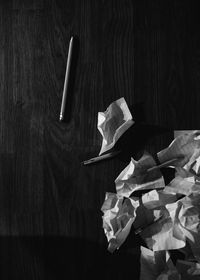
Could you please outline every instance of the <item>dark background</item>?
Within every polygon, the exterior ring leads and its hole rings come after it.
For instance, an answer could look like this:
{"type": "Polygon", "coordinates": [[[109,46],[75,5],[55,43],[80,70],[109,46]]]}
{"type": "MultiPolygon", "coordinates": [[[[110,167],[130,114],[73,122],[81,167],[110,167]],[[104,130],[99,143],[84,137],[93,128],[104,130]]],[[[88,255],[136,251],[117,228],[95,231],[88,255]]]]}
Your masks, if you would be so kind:
{"type": "MultiPolygon", "coordinates": [[[[173,129],[196,129],[200,127],[199,109],[200,105],[200,22],[198,1],[173,0],[169,1],[93,0],[46,0],[4,0],[0,4],[0,279],[116,279],[137,279],[139,268],[139,241],[132,234],[118,252],[111,254],[107,252],[107,242],[102,229],[102,214],[100,210],[106,191],[115,192],[114,180],[127,163],[119,158],[87,167],[82,165],[81,161],[97,155],[100,149],[101,137],[96,127],[98,111],[104,111],[111,102],[124,96],[129,106],[135,108],[132,112],[135,120],[171,129],[167,132],[156,136],[146,143],[147,150],[155,152],[168,145],[173,138],[173,129]],[[68,105],[68,122],[62,123],[58,122],[59,117],[69,40],[71,35],[76,35],[78,39],[74,81],[68,105]]],[[[148,130],[143,130],[142,139],[148,139],[148,130]]],[[[133,138],[132,142],[134,147],[137,140],[133,138]]]]}

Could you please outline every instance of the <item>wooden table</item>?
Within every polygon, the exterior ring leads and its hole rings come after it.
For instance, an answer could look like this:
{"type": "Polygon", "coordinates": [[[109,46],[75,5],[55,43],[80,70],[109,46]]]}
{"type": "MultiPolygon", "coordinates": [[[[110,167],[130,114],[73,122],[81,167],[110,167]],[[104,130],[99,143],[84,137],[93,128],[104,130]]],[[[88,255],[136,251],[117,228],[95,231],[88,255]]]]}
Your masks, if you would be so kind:
{"type": "Polygon", "coordinates": [[[128,162],[117,159],[86,167],[82,165],[81,161],[97,155],[100,149],[101,137],[96,128],[98,111],[104,111],[111,102],[123,96],[132,110],[134,119],[149,124],[170,128],[171,131],[155,137],[147,143],[146,148],[151,152],[155,152],[168,145],[173,137],[173,129],[195,129],[200,127],[199,109],[200,105],[200,20],[198,7],[195,1],[177,0],[172,1],[90,0],[50,0],[9,0],[0,2],[0,173],[0,279],[7,279],[116,279],[138,279],[139,257],[138,241],[132,235],[120,250],[112,255],[107,252],[107,242],[102,229],[102,214],[100,210],[106,191],[115,192],[114,180],[128,162]],[[64,124],[58,121],[59,117],[69,40],[71,35],[76,35],[79,40],[79,50],[77,54],[77,64],[74,81],[73,93],[70,99],[70,120],[64,124]]]}

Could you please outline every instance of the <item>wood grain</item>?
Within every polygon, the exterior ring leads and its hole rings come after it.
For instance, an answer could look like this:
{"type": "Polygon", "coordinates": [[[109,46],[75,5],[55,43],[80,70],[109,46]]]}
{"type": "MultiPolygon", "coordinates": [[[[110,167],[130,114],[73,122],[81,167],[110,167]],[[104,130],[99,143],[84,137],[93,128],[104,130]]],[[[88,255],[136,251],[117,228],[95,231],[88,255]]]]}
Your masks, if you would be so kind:
{"type": "MultiPolygon", "coordinates": [[[[103,231],[100,210],[106,191],[115,192],[114,180],[127,163],[118,158],[91,166],[83,166],[80,162],[98,154],[102,139],[97,129],[97,112],[104,111],[111,102],[123,96],[133,111],[134,118],[142,119],[147,124],[170,128],[169,132],[155,137],[147,141],[146,148],[153,153],[169,144],[172,139],[173,129],[195,129],[200,127],[199,111],[200,101],[200,41],[199,28],[200,23],[197,6],[194,1],[178,0],[173,1],[89,0],[69,0],[65,1],[57,0],[32,1],[10,0],[0,2],[0,167],[0,251],[1,260],[0,279],[76,279],[87,277],[87,279],[130,279],[130,275],[134,275],[134,279],[139,279],[139,241],[132,235],[117,253],[111,255],[106,250],[107,244],[103,231]],[[71,108],[69,122],[59,123],[59,116],[70,35],[76,35],[79,42],[73,87],[69,107],[71,108]]],[[[143,138],[148,138],[144,131],[143,138]]],[[[134,138],[132,146],[136,145],[134,138]]]]}

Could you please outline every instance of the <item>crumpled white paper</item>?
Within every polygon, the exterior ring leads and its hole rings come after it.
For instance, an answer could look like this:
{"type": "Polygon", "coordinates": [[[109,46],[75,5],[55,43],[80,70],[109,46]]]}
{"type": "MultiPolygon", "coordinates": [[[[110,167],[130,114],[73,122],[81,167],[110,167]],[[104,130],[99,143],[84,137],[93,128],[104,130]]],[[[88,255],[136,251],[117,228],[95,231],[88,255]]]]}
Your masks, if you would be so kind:
{"type": "Polygon", "coordinates": [[[152,224],[141,232],[141,236],[146,242],[148,247],[154,251],[175,249],[184,248],[187,239],[195,255],[200,251],[200,195],[191,195],[183,198],[174,203],[168,204],[158,209],[153,210],[153,215],[156,217],[154,218],[163,217],[156,222],[152,224]]]}
{"type": "Polygon", "coordinates": [[[123,243],[127,237],[129,233],[136,214],[134,213],[139,205],[138,199],[130,198],[125,198],[116,194],[112,193],[106,193],[106,197],[101,209],[104,214],[103,217],[103,226],[105,234],[109,243],[108,250],[112,252],[120,247],[123,243]]]}
{"type": "Polygon", "coordinates": [[[187,268],[186,272],[189,278],[183,279],[193,279],[196,275],[200,275],[200,131],[195,131],[178,136],[169,147],[158,153],[158,158],[161,163],[177,158],[178,160],[172,164],[176,170],[175,178],[166,186],[162,175],[158,168],[148,172],[149,168],[157,166],[152,156],[148,154],[144,154],[140,160],[136,161],[132,158],[129,164],[119,175],[115,181],[117,194],[107,193],[102,209],[104,214],[103,219],[103,227],[109,243],[108,251],[112,252],[120,247],[126,239],[132,226],[145,242],[148,248],[141,247],[141,276],[140,280],[177,280],[181,279],[182,272],[179,268],[181,261],[177,261],[177,265],[173,264],[168,254],[168,250],[179,250],[182,252],[188,248],[190,249],[185,256],[185,261],[191,264],[187,268]],[[129,197],[139,190],[149,190],[149,192],[143,194],[141,198],[129,197]]]}
{"type": "Polygon", "coordinates": [[[158,190],[160,191],[154,190],[153,190],[147,193],[142,195],[142,202],[145,207],[145,208],[150,209],[154,209],[159,207],[164,206],[167,204],[176,202],[177,198],[177,197],[174,193],[170,193],[166,191],[166,187],[164,190],[158,190]]]}
{"type": "Polygon", "coordinates": [[[177,269],[174,265],[170,258],[168,251],[159,251],[155,252],[150,250],[149,249],[142,246],[141,245],[141,249],[140,264],[141,264],[140,269],[140,280],[180,280],[181,278],[180,274],[179,274],[177,269]]]}
{"type": "MultiPolygon", "coordinates": [[[[162,272],[156,279],[157,280],[181,280],[181,275],[174,264],[173,263],[170,257],[170,255],[168,251],[163,251],[166,252],[166,261],[165,266],[162,272]]],[[[162,250],[161,252],[163,252],[162,250]]]]}
{"type": "Polygon", "coordinates": [[[169,185],[165,187],[165,191],[169,192],[186,195],[187,196],[192,193],[200,193],[200,182],[199,171],[200,157],[199,157],[191,164],[187,163],[185,166],[181,167],[175,167],[176,171],[175,178],[171,181],[169,185]]]}
{"type": "Polygon", "coordinates": [[[175,267],[175,270],[167,269],[169,270],[165,271],[159,275],[156,279],[157,280],[181,280],[182,278],[181,279],[181,274],[179,274],[179,273],[176,269],[175,267]]]}
{"type": "Polygon", "coordinates": [[[191,263],[191,268],[188,269],[187,272],[189,275],[200,275],[200,263],[191,263]]]}
{"type": "Polygon", "coordinates": [[[194,177],[186,177],[184,178],[179,175],[177,175],[170,183],[167,187],[166,185],[165,191],[166,191],[170,193],[175,193],[179,194],[188,195],[195,191],[195,190],[200,192],[200,184],[197,182],[195,182],[194,177]]]}
{"type": "Polygon", "coordinates": [[[148,169],[156,165],[156,164],[152,156],[148,154],[144,154],[140,160],[136,162],[132,157],[129,164],[119,175],[116,179],[115,182],[116,186],[116,190],[118,194],[126,197],[129,197],[134,191],[150,189],[164,188],[165,186],[164,179],[159,169],[156,169],[149,172],[147,172],[148,169]]]}
{"type": "Polygon", "coordinates": [[[190,132],[177,136],[168,147],[164,149],[157,154],[159,160],[161,164],[162,163],[175,158],[179,158],[179,160],[178,160],[171,165],[174,166],[181,167],[186,166],[187,163],[190,167],[200,155],[200,133],[199,129],[194,131],[190,132]]]}
{"type": "Polygon", "coordinates": [[[123,97],[119,99],[110,104],[109,106],[105,112],[99,112],[98,115],[98,123],[97,127],[101,134],[103,138],[102,142],[102,146],[99,155],[111,149],[126,130],[131,127],[134,123],[133,119],[126,102],[124,98],[123,97]]]}
{"type": "Polygon", "coordinates": [[[155,280],[160,273],[165,269],[166,261],[166,251],[153,252],[153,251],[145,247],[141,246],[140,249],[141,252],[140,257],[140,280],[155,280]]]}
{"type": "Polygon", "coordinates": [[[185,260],[177,260],[176,266],[177,270],[181,273],[182,277],[183,275],[182,279],[187,280],[198,280],[200,277],[200,276],[197,275],[200,275],[200,263],[196,262],[193,262],[185,260]]]}
{"type": "Polygon", "coordinates": [[[176,172],[177,172],[176,176],[179,175],[183,178],[192,178],[193,181],[200,181],[200,156],[194,159],[194,161],[190,161],[182,167],[176,167],[176,172]]]}
{"type": "Polygon", "coordinates": [[[140,200],[140,204],[136,212],[136,217],[133,225],[136,231],[136,233],[143,231],[151,226],[156,227],[156,225],[160,227],[159,223],[163,223],[164,218],[169,218],[169,214],[167,210],[165,209],[165,205],[167,204],[176,202],[177,198],[177,195],[173,193],[166,193],[165,190],[153,190],[149,192],[144,194],[143,194],[140,200]]]}

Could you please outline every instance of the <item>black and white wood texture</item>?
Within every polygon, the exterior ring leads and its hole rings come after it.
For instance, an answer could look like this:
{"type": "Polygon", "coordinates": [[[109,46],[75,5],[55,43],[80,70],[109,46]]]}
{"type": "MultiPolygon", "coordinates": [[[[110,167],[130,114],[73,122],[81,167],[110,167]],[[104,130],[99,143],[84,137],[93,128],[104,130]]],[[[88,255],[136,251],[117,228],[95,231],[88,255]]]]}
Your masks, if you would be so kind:
{"type": "MultiPolygon", "coordinates": [[[[148,125],[166,127],[168,131],[154,137],[145,144],[148,151],[155,152],[168,145],[173,137],[173,130],[200,128],[199,110],[200,106],[200,24],[198,1],[175,0],[161,1],[143,0],[137,1],[121,0],[0,0],[0,279],[27,279],[31,280],[46,279],[113,279],[117,280],[139,279],[139,241],[131,235],[121,249],[113,254],[107,253],[107,243],[102,227],[102,214],[100,210],[106,191],[115,192],[114,180],[128,162],[118,158],[88,166],[81,165],[82,161],[97,155],[100,149],[101,137],[97,129],[97,111],[104,111],[111,102],[123,96],[132,110],[133,117],[148,125]],[[68,118],[66,122],[59,122],[59,117],[70,35],[76,35],[78,44],[72,90],[67,109],[68,118]]],[[[142,139],[148,138],[149,130],[143,130],[142,139]]],[[[137,147],[137,141],[133,136],[132,147],[137,147]]]]}

